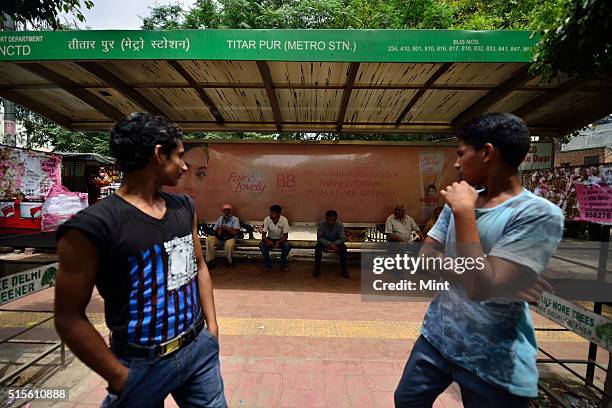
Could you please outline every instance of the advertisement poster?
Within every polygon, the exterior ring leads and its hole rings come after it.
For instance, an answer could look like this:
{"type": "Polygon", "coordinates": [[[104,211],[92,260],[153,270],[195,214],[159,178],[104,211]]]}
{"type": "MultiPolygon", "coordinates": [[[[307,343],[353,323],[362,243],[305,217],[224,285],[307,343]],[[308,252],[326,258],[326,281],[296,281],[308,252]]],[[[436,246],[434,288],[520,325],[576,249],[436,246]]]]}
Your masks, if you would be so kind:
{"type": "Polygon", "coordinates": [[[213,143],[207,144],[186,142],[184,159],[189,169],[173,192],[184,192],[195,199],[199,220],[214,221],[220,216],[223,204],[228,203],[234,207],[234,213],[243,221],[256,221],[265,218],[271,205],[278,204],[283,207],[283,214],[292,222],[316,222],[324,218],[325,210],[337,209],[341,221],[348,223],[382,223],[392,213],[395,203],[404,203],[407,209],[406,213],[423,225],[427,220],[423,207],[432,208],[438,203],[437,197],[440,186],[446,186],[459,178],[453,166],[456,155],[456,147],[439,146],[435,147],[385,144],[375,145],[341,144],[213,143]],[[436,191],[427,195],[425,188],[434,184],[436,191]]]}
{"type": "Polygon", "coordinates": [[[43,199],[53,184],[61,184],[61,157],[53,154],[4,146],[0,146],[0,200],[4,200],[8,201],[16,198],[21,199],[27,198],[32,200],[43,199]]]}
{"type": "Polygon", "coordinates": [[[584,166],[569,168],[564,167],[551,169],[525,171],[522,175],[523,186],[537,195],[547,199],[561,208],[565,215],[566,220],[576,221],[581,220],[587,221],[597,219],[601,222],[610,223],[603,219],[612,211],[612,201],[610,201],[610,191],[607,186],[612,186],[612,164],[595,166],[584,166]],[[581,185],[599,186],[589,189],[589,197],[586,202],[580,202],[586,195],[579,196],[577,190],[586,191],[581,185]],[[589,215],[581,213],[588,208],[589,215]],[[602,215],[591,214],[595,210],[602,215]]]}
{"type": "Polygon", "coordinates": [[[580,216],[578,220],[604,224],[612,224],[612,185],[602,184],[577,184],[575,187],[580,210],[580,216]]]}
{"type": "MultiPolygon", "coordinates": [[[[440,184],[445,162],[445,154],[442,152],[430,152],[424,151],[419,153],[419,160],[420,182],[421,190],[423,194],[421,200],[421,219],[427,220],[433,216],[434,210],[439,202],[439,196],[440,184]]],[[[444,186],[448,185],[447,182],[444,186]]]]}

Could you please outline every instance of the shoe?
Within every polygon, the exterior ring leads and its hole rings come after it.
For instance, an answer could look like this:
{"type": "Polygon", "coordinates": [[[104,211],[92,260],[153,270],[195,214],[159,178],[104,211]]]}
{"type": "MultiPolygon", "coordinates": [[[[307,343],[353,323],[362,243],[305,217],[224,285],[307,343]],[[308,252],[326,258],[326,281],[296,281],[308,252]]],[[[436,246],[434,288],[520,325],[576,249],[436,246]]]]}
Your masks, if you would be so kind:
{"type": "Polygon", "coordinates": [[[211,270],[217,266],[216,262],[213,260],[208,262],[207,261],[207,266],[209,270],[211,270]]]}
{"type": "Polygon", "coordinates": [[[321,270],[319,269],[315,269],[313,273],[313,277],[318,278],[320,275],[321,274],[321,270]]]}
{"type": "Polygon", "coordinates": [[[234,265],[233,262],[228,262],[228,268],[233,269],[234,265]]]}
{"type": "Polygon", "coordinates": [[[347,270],[343,270],[341,273],[341,277],[345,279],[349,279],[350,277],[350,276],[347,270]]]}
{"type": "Polygon", "coordinates": [[[286,273],[291,271],[290,270],[289,268],[285,266],[286,267],[281,267],[280,271],[286,273]]]}
{"type": "Polygon", "coordinates": [[[271,266],[264,266],[262,270],[265,273],[271,272],[272,268],[271,266]]]}

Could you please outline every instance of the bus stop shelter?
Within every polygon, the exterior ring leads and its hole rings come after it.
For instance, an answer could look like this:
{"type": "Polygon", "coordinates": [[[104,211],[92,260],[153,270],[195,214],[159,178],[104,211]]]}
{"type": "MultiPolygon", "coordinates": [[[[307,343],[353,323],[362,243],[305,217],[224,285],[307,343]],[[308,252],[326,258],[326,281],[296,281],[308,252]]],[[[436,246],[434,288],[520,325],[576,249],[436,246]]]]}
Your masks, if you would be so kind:
{"type": "MultiPolygon", "coordinates": [[[[135,111],[145,111],[166,116],[185,131],[319,132],[325,133],[408,134],[452,133],[477,115],[495,111],[511,112],[524,119],[534,135],[559,137],[581,128],[609,114],[612,109],[612,83],[564,76],[545,81],[528,69],[537,37],[526,31],[368,30],[235,30],[95,31],[87,30],[55,32],[0,32],[0,96],[29,109],[68,129],[75,130],[107,130],[118,120],[135,111]]],[[[592,384],[596,347],[592,342],[589,354],[587,382],[592,384]]],[[[602,244],[601,266],[607,262],[608,242],[602,244]]],[[[601,313],[601,303],[596,303],[596,312],[601,313]]]]}
{"type": "Polygon", "coordinates": [[[135,111],[146,111],[167,116],[185,131],[333,132],[362,133],[449,133],[479,114],[490,111],[512,112],[526,120],[533,134],[555,137],[580,128],[610,113],[612,102],[612,84],[565,77],[545,81],[529,72],[531,49],[538,39],[526,31],[368,30],[184,30],[162,31],[88,31],[54,32],[0,32],[0,96],[32,110],[69,129],[78,130],[106,130],[117,120],[135,111]]]}

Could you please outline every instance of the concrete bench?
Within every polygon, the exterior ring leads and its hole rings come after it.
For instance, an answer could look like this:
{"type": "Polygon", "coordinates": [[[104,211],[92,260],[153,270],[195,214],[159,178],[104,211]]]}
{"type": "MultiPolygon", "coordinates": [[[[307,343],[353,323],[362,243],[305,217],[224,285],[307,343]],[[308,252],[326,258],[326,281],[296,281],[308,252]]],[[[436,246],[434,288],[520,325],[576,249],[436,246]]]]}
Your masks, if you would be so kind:
{"type": "MultiPolygon", "coordinates": [[[[236,249],[247,249],[251,248],[259,250],[260,239],[236,239],[236,249]]],[[[293,249],[310,249],[314,250],[317,242],[313,240],[288,240],[288,241],[293,249]]],[[[374,248],[380,243],[374,242],[345,242],[346,245],[349,250],[359,250],[369,248],[374,248]]],[[[203,248],[205,247],[206,238],[200,238],[203,248]]]]}
{"type": "MultiPolygon", "coordinates": [[[[303,258],[314,258],[314,252],[316,245],[316,223],[295,222],[290,224],[289,242],[292,248],[291,256],[297,256],[303,258]],[[291,239],[291,235],[301,237],[307,237],[310,239],[291,239]]],[[[247,256],[261,256],[259,246],[261,239],[259,239],[261,222],[253,221],[241,222],[241,233],[244,238],[236,239],[235,254],[247,256]]],[[[375,247],[379,242],[384,242],[386,237],[382,231],[384,231],[384,225],[380,224],[360,224],[344,223],[345,228],[367,228],[366,242],[346,242],[350,258],[354,258],[359,256],[362,250],[375,247]]],[[[200,238],[203,249],[205,249],[206,241],[205,232],[211,232],[213,223],[207,222],[205,227],[200,225],[200,238]]],[[[336,254],[325,252],[323,254],[324,258],[331,258],[336,257],[336,254]]],[[[216,255],[223,255],[224,249],[218,247],[215,251],[216,255]]],[[[280,249],[274,249],[270,252],[280,255],[280,249]]]]}

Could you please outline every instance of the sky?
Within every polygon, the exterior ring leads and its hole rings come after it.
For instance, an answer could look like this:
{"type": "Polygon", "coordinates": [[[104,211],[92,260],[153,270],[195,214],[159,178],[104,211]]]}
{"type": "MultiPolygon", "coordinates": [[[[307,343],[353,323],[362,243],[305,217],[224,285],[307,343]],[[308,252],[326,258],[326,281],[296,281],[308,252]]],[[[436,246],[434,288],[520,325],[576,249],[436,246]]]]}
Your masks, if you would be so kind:
{"type": "Polygon", "coordinates": [[[194,2],[193,0],[169,0],[165,1],[145,0],[93,0],[94,4],[93,8],[89,10],[85,9],[83,13],[86,18],[85,23],[78,23],[79,27],[87,27],[98,30],[109,29],[140,29],[143,20],[139,16],[144,17],[148,16],[150,11],[149,7],[173,3],[182,3],[187,10],[194,2]]]}

